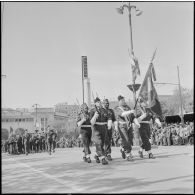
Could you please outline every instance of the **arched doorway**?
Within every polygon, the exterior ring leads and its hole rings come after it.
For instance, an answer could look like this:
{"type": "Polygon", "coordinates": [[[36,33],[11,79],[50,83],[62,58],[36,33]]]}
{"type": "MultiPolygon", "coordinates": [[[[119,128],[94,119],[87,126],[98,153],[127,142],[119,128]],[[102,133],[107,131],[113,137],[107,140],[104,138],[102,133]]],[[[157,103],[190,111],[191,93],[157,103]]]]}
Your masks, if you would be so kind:
{"type": "Polygon", "coordinates": [[[15,134],[22,135],[26,132],[25,131],[23,128],[18,128],[17,130],[16,128],[15,134]]]}
{"type": "Polygon", "coordinates": [[[1,139],[3,140],[7,140],[9,136],[9,131],[6,129],[1,129],[1,139]]]}

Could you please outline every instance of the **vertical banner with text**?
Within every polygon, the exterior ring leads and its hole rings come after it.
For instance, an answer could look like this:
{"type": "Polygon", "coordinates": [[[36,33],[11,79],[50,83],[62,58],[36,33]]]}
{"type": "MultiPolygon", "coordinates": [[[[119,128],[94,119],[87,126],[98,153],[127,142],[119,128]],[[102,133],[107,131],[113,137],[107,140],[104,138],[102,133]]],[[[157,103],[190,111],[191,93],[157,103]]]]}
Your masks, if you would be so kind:
{"type": "Polygon", "coordinates": [[[87,63],[87,56],[82,56],[82,64],[83,76],[82,74],[83,78],[88,78],[88,74],[87,63]]]}

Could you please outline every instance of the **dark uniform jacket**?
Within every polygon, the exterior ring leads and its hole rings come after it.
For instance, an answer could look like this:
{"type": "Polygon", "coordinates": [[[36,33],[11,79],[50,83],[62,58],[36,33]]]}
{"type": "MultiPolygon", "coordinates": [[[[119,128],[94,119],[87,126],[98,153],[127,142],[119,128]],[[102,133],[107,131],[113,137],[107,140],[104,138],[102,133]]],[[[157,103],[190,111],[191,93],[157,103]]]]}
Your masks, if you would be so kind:
{"type": "Polygon", "coordinates": [[[90,119],[90,113],[88,112],[89,113],[84,113],[80,112],[77,116],[77,120],[76,121],[77,123],[83,119],[85,116],[86,120],[82,125],[81,124],[81,128],[84,129],[89,128],[87,127],[82,127],[82,126],[89,126],[90,127],[91,126],[90,119]]]}
{"type": "Polygon", "coordinates": [[[116,119],[114,111],[112,109],[108,108],[109,109],[106,109],[108,113],[109,118],[111,118],[112,122],[116,121],[116,119]]]}
{"type": "Polygon", "coordinates": [[[112,119],[111,116],[112,115],[109,115],[107,111],[102,107],[100,109],[94,108],[91,109],[90,114],[90,119],[92,119],[96,111],[100,114],[99,115],[97,119],[96,118],[96,122],[107,122],[107,121],[112,119]]]}

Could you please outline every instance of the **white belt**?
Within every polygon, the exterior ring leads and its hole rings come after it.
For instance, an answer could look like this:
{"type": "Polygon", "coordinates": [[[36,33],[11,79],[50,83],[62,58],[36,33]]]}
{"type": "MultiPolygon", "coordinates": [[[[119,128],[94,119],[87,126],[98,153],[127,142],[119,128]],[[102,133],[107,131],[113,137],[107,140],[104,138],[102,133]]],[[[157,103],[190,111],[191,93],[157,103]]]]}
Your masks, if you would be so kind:
{"type": "Polygon", "coordinates": [[[149,121],[140,121],[139,123],[151,124],[151,122],[149,121]]]}
{"type": "Polygon", "coordinates": [[[81,125],[81,127],[91,127],[91,125],[81,125]]]}
{"type": "Polygon", "coordinates": [[[107,125],[107,122],[97,122],[94,124],[99,125],[107,125]]]}
{"type": "Polygon", "coordinates": [[[120,121],[118,122],[121,124],[126,124],[126,122],[120,121]]]}

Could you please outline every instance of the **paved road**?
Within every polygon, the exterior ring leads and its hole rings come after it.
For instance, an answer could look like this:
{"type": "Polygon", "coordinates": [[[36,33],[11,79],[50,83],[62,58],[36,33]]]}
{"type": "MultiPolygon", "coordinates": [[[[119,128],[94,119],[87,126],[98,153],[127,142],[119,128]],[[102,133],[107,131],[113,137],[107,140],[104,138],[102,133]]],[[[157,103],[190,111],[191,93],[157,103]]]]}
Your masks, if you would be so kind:
{"type": "MultiPolygon", "coordinates": [[[[152,150],[157,159],[147,159],[146,154],[144,159],[140,159],[137,154],[137,150],[136,147],[133,151],[135,162],[129,162],[121,158],[119,151],[119,148],[112,148],[114,160],[108,165],[97,164],[93,159],[91,164],[86,163],[81,160],[82,156],[82,148],[73,148],[57,149],[57,151],[50,156],[46,153],[31,154],[27,156],[23,155],[11,156],[6,154],[2,154],[2,193],[193,193],[194,189],[193,185],[194,179],[194,150],[193,146],[161,146],[152,150]]],[[[95,151],[93,147],[91,151],[95,151]]]]}

